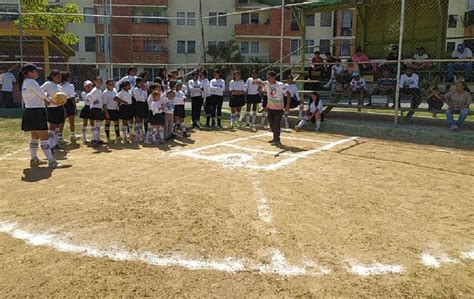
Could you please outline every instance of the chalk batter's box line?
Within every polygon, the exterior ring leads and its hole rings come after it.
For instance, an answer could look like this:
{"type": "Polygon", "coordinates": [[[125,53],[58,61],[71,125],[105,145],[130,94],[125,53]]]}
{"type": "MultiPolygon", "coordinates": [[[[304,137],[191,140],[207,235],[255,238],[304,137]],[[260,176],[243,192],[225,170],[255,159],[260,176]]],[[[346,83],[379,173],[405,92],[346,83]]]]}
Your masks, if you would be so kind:
{"type": "MultiPolygon", "coordinates": [[[[243,168],[268,171],[275,170],[293,163],[302,158],[305,158],[311,155],[332,149],[334,147],[357,139],[357,137],[353,137],[332,142],[329,143],[325,141],[314,140],[310,139],[309,140],[320,143],[325,143],[325,145],[312,150],[294,154],[292,153],[281,153],[274,151],[269,151],[256,149],[234,145],[238,142],[272,135],[270,133],[241,138],[236,139],[211,145],[205,146],[190,150],[176,153],[175,154],[208,161],[217,162],[225,164],[218,155],[203,155],[198,153],[202,151],[219,147],[230,147],[245,151],[263,153],[261,154],[289,156],[290,157],[265,166],[246,163],[242,163],[234,165],[243,168]]],[[[282,136],[282,138],[297,140],[302,139],[302,141],[307,141],[305,138],[299,138],[282,136]]]]}

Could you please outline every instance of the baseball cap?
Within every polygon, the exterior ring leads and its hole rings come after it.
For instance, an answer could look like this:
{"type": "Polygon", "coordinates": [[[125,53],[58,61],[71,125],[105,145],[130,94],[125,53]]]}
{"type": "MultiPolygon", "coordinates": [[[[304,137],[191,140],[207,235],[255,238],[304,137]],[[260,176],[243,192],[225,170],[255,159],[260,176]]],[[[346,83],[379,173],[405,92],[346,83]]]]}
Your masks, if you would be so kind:
{"type": "Polygon", "coordinates": [[[32,63],[28,63],[22,66],[24,67],[21,68],[21,72],[25,74],[32,71],[38,70],[42,69],[38,67],[34,64],[32,63]]]}
{"type": "Polygon", "coordinates": [[[93,82],[89,80],[86,80],[83,84],[84,88],[85,87],[88,85],[93,85],[93,82]]]}

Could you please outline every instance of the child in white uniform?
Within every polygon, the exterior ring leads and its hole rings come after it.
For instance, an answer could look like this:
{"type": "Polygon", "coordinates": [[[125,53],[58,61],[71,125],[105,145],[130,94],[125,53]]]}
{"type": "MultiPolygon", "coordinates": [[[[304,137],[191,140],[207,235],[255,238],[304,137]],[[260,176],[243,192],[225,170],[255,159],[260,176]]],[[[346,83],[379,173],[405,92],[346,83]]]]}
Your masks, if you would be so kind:
{"type": "Polygon", "coordinates": [[[179,80],[175,86],[175,98],[174,117],[175,131],[176,133],[177,129],[181,129],[183,137],[188,137],[188,135],[184,120],[186,116],[185,109],[185,104],[186,98],[185,93],[181,88],[183,87],[182,83],[179,80]]]}
{"type": "Polygon", "coordinates": [[[128,143],[129,141],[127,133],[127,129],[132,133],[132,127],[134,115],[134,112],[132,100],[132,96],[130,92],[131,86],[130,82],[124,81],[121,85],[121,90],[114,99],[116,101],[119,103],[119,114],[122,121],[122,131],[124,138],[124,143],[128,143]]]}
{"type": "Polygon", "coordinates": [[[110,126],[111,122],[114,122],[114,128],[116,137],[116,141],[120,141],[120,134],[119,121],[120,117],[118,109],[119,105],[117,101],[114,100],[117,94],[115,89],[115,85],[113,80],[106,80],[106,90],[102,94],[104,105],[105,119],[106,117],[105,127],[105,131],[108,143],[110,143],[110,126]]]}
{"type": "Polygon", "coordinates": [[[81,111],[80,116],[83,120],[82,133],[82,141],[85,145],[87,142],[87,126],[89,121],[90,115],[90,103],[87,101],[86,96],[88,93],[92,91],[94,84],[90,81],[88,80],[83,83],[84,90],[81,94],[81,97],[84,103],[84,106],[81,111]]]}
{"type": "MultiPolygon", "coordinates": [[[[56,104],[52,101],[48,104],[47,111],[47,118],[49,125],[49,138],[51,149],[58,147],[58,140],[61,126],[64,123],[65,115],[64,107],[56,104]]],[[[62,78],[60,72],[54,69],[47,78],[48,81],[44,83],[41,87],[43,91],[47,94],[50,99],[54,98],[55,94],[61,91],[60,85],[62,78]]]]}
{"type": "MultiPolygon", "coordinates": [[[[173,134],[174,122],[173,124],[174,118],[174,112],[175,100],[176,94],[174,90],[170,89],[162,96],[162,100],[164,104],[165,122],[164,126],[165,134],[165,140],[169,140],[172,138],[173,134]]],[[[169,86],[173,86],[172,85],[173,81],[171,81],[169,86]]]]}
{"type": "Polygon", "coordinates": [[[231,94],[231,98],[229,104],[231,108],[230,123],[230,128],[234,127],[234,125],[238,125],[240,121],[241,108],[245,105],[245,83],[241,78],[241,74],[239,70],[234,71],[233,80],[232,79],[229,86],[229,90],[231,94]]]}
{"type": "Polygon", "coordinates": [[[90,117],[92,129],[92,137],[91,142],[92,146],[97,146],[102,143],[100,136],[100,131],[102,122],[104,119],[104,105],[101,88],[103,81],[101,77],[97,77],[94,81],[95,86],[92,90],[86,97],[90,105],[90,117]]]}
{"type": "Polygon", "coordinates": [[[310,121],[314,123],[315,123],[314,131],[320,131],[321,121],[321,116],[323,109],[323,104],[322,100],[321,100],[318,92],[313,92],[311,96],[311,100],[306,115],[299,123],[295,128],[296,131],[300,131],[303,126],[308,122],[310,121]]]}
{"type": "MultiPolygon", "coordinates": [[[[152,84],[151,89],[152,93],[150,94],[148,99],[149,109],[149,114],[148,118],[153,130],[148,134],[152,136],[151,137],[153,143],[160,142],[158,143],[163,143],[165,139],[164,135],[165,115],[164,111],[165,105],[164,99],[161,95],[161,84],[152,84]]],[[[150,144],[149,138],[145,139],[146,144],[150,144]]]]}
{"type": "Polygon", "coordinates": [[[261,98],[259,90],[259,85],[257,81],[258,77],[258,73],[257,70],[252,70],[251,78],[248,78],[245,84],[246,98],[247,107],[246,108],[246,126],[251,126],[249,125],[255,126],[256,122],[258,105],[261,103],[261,98]],[[252,121],[250,125],[250,113],[252,110],[252,121]]]}

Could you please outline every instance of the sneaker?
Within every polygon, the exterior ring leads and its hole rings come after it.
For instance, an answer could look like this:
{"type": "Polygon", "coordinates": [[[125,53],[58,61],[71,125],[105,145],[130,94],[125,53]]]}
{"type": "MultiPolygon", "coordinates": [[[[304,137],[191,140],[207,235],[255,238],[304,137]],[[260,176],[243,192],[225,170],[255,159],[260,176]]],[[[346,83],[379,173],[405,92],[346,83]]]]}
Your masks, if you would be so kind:
{"type": "Polygon", "coordinates": [[[282,145],[280,141],[278,140],[273,142],[272,141],[271,145],[276,146],[281,146],[282,145]]]}
{"type": "Polygon", "coordinates": [[[456,131],[460,128],[458,126],[454,125],[450,127],[450,130],[452,131],[456,131]]]}
{"type": "Polygon", "coordinates": [[[148,139],[147,138],[144,142],[145,145],[151,145],[152,143],[153,142],[148,139]]]}
{"type": "Polygon", "coordinates": [[[201,129],[201,124],[197,122],[197,123],[194,124],[194,128],[201,129]]]}
{"type": "Polygon", "coordinates": [[[66,143],[67,142],[62,139],[61,139],[59,140],[58,141],[58,145],[65,145],[66,143]]]}
{"type": "Polygon", "coordinates": [[[89,143],[88,142],[88,140],[86,139],[82,139],[82,143],[85,144],[89,143]]]}
{"type": "Polygon", "coordinates": [[[30,160],[30,166],[33,167],[34,167],[46,164],[47,163],[46,161],[42,161],[38,158],[37,157],[30,160]]]}
{"type": "Polygon", "coordinates": [[[289,125],[290,124],[286,125],[285,124],[285,129],[288,130],[290,128],[289,125]]]}
{"type": "Polygon", "coordinates": [[[314,129],[315,132],[320,132],[321,129],[316,127],[314,129]]]}
{"type": "Polygon", "coordinates": [[[122,141],[122,137],[121,136],[117,136],[115,140],[117,143],[122,141]]]}
{"type": "Polygon", "coordinates": [[[273,144],[275,140],[273,139],[269,141],[268,142],[268,143],[273,144]]]}
{"type": "Polygon", "coordinates": [[[185,130],[182,134],[183,137],[189,137],[190,136],[185,130]]]}
{"type": "Polygon", "coordinates": [[[295,128],[295,131],[300,132],[301,130],[299,126],[295,126],[294,130],[295,128]]]}
{"type": "Polygon", "coordinates": [[[58,162],[55,160],[49,160],[48,163],[48,168],[59,168],[63,166],[58,162]]]}

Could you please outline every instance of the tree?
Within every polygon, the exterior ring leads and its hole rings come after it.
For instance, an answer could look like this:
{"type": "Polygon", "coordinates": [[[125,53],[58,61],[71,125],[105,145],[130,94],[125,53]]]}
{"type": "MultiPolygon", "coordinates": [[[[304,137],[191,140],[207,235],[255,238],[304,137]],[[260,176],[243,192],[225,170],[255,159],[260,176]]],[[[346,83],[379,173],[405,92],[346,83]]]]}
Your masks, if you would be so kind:
{"type": "MultiPolygon", "coordinates": [[[[83,23],[84,18],[80,13],[80,7],[75,3],[67,3],[63,6],[50,6],[47,0],[21,0],[22,11],[25,15],[22,14],[22,27],[26,29],[31,29],[48,30],[58,37],[61,41],[68,45],[74,45],[79,43],[79,37],[72,33],[66,31],[66,26],[70,23],[83,23]],[[35,13],[30,15],[27,13],[35,13]]],[[[19,27],[19,20],[15,20],[15,24],[19,27]]]]}
{"type": "Polygon", "coordinates": [[[244,58],[240,51],[239,47],[234,40],[231,40],[226,42],[215,45],[211,45],[208,47],[207,54],[211,59],[211,63],[216,63],[216,67],[221,69],[224,79],[234,68],[231,63],[240,63],[244,62],[244,58]]]}

